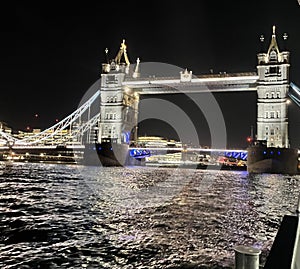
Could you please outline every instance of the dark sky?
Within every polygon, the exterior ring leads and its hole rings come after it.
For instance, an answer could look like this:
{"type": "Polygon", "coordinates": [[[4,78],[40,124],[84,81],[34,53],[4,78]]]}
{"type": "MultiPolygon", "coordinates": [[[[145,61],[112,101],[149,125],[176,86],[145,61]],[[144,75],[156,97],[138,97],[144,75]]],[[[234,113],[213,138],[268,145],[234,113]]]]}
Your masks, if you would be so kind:
{"type": "MultiPolygon", "coordinates": [[[[163,62],[192,70],[194,74],[206,74],[212,69],[216,72],[241,72],[256,71],[256,55],[261,46],[259,36],[264,33],[267,47],[272,30],[272,26],[276,24],[278,43],[282,46],[282,33],[287,32],[289,37],[287,46],[291,53],[291,81],[300,86],[300,7],[297,0],[262,0],[252,1],[178,1],[100,1],[96,5],[93,1],[67,5],[50,2],[39,4],[30,4],[26,2],[2,8],[1,21],[1,77],[0,120],[6,122],[15,129],[25,129],[27,125],[44,129],[54,124],[56,118],[61,119],[75,110],[86,91],[99,79],[101,64],[104,60],[104,49],[108,46],[113,58],[117,52],[123,37],[127,40],[129,60],[133,63],[138,56],[143,62],[163,62]],[[33,116],[39,114],[38,120],[33,116]]],[[[256,95],[252,93],[238,93],[216,96],[224,115],[228,132],[228,147],[245,147],[245,137],[250,134],[250,125],[256,125],[256,95]]],[[[300,109],[294,105],[290,107],[290,138],[292,146],[299,146],[300,109]]],[[[152,133],[145,123],[141,125],[140,131],[155,135],[155,127],[152,133]]],[[[203,137],[203,144],[208,143],[203,137]]],[[[157,127],[158,132],[164,128],[157,127]]]]}

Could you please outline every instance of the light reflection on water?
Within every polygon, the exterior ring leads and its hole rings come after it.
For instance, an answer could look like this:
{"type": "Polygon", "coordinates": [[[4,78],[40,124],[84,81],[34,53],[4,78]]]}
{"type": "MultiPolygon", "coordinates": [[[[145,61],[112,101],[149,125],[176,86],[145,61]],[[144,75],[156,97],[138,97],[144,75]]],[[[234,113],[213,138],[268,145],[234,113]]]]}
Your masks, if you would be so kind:
{"type": "Polygon", "coordinates": [[[300,186],[299,176],[267,175],[249,176],[247,172],[221,171],[212,171],[189,169],[132,167],[128,168],[118,168],[88,167],[68,165],[14,163],[10,165],[5,164],[0,171],[0,268],[232,268],[234,261],[233,247],[238,244],[255,246],[262,250],[261,264],[263,264],[279,227],[281,219],[285,214],[293,214],[296,208],[300,186]]]}

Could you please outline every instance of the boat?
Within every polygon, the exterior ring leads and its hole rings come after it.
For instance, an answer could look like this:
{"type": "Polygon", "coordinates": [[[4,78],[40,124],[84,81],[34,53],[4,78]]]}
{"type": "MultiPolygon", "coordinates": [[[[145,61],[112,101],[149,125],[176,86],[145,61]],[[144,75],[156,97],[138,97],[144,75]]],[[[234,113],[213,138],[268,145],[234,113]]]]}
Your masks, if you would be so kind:
{"type": "Polygon", "coordinates": [[[74,164],[82,161],[82,147],[79,145],[75,147],[69,147],[65,145],[50,145],[46,146],[27,147],[29,148],[22,147],[18,147],[3,149],[1,149],[0,154],[0,161],[26,162],[54,163],[63,163],[74,164]]]}
{"type": "Polygon", "coordinates": [[[277,147],[271,147],[267,146],[267,141],[261,140],[255,140],[247,149],[248,156],[247,159],[247,171],[250,173],[266,173],[283,174],[287,174],[294,175],[299,173],[298,168],[298,149],[293,148],[277,147]]]}

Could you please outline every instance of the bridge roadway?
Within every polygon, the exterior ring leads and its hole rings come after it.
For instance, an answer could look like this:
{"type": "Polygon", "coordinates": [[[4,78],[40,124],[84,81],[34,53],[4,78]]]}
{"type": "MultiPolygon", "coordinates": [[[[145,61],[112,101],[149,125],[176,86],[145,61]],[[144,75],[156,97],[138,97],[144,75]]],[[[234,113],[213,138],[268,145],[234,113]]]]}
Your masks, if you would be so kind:
{"type": "Polygon", "coordinates": [[[225,92],[248,91],[257,91],[257,85],[258,75],[255,73],[250,72],[250,73],[222,74],[213,74],[197,76],[197,77],[194,76],[189,79],[185,80],[179,78],[169,77],[153,77],[134,79],[130,78],[123,81],[122,86],[126,89],[126,88],[131,89],[141,94],[157,94],[180,93],[189,93],[212,92],[225,92]]]}
{"type": "MultiPolygon", "coordinates": [[[[199,148],[195,148],[175,147],[129,147],[129,150],[137,150],[144,151],[142,150],[155,151],[171,151],[194,152],[232,152],[243,153],[247,153],[247,150],[237,149],[221,149],[199,148]]],[[[24,150],[43,149],[45,150],[50,149],[60,148],[56,145],[15,145],[11,147],[5,146],[0,146],[0,150],[6,150],[10,149],[15,150],[20,149],[24,150]]],[[[71,149],[84,150],[85,146],[76,144],[77,145],[68,145],[64,147],[67,149],[71,149]]],[[[300,154],[300,149],[299,152],[300,154]]]]}
{"type": "Polygon", "coordinates": [[[158,148],[146,147],[129,147],[129,150],[140,150],[159,151],[173,151],[192,152],[232,152],[243,153],[247,153],[247,150],[237,149],[219,149],[201,148],[193,148],[175,147],[162,147],[158,148]]]}
{"type": "MultiPolygon", "coordinates": [[[[25,160],[33,156],[39,156],[38,160],[48,158],[55,160],[52,158],[58,157],[59,162],[64,156],[71,160],[74,157],[78,158],[82,158],[85,150],[85,146],[77,144],[75,145],[60,146],[54,145],[41,145],[21,146],[19,145],[10,147],[6,146],[0,146],[0,160],[6,160],[3,158],[3,154],[7,155],[11,155],[21,160],[23,159],[25,160]]],[[[210,154],[229,157],[232,157],[246,161],[248,156],[247,155],[247,150],[243,149],[218,149],[204,148],[182,147],[129,147],[129,153],[131,157],[138,158],[143,158],[149,156],[162,155],[166,154],[179,153],[196,153],[201,154],[205,153],[210,154]]],[[[300,148],[298,151],[300,157],[300,148]]]]}
{"type": "Polygon", "coordinates": [[[170,147],[153,148],[149,147],[130,147],[129,149],[131,158],[132,157],[139,158],[150,156],[163,154],[175,152],[190,153],[216,153],[224,156],[238,158],[245,160],[247,159],[247,150],[237,149],[220,149],[200,148],[170,147]]]}

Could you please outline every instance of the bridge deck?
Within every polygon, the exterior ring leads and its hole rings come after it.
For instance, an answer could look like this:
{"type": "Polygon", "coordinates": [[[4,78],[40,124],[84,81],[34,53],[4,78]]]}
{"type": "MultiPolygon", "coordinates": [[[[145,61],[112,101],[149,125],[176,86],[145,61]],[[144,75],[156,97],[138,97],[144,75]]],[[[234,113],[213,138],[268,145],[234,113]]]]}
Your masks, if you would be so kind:
{"type": "Polygon", "coordinates": [[[208,75],[196,77],[192,77],[190,81],[181,81],[180,78],[168,77],[153,77],[133,79],[127,79],[123,82],[123,86],[134,89],[141,94],[153,94],[176,93],[191,93],[214,92],[224,92],[247,91],[256,91],[258,77],[256,73],[241,73],[239,74],[234,74],[208,75]]]}

